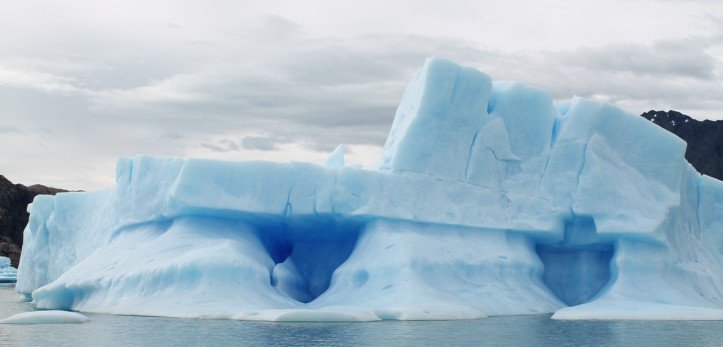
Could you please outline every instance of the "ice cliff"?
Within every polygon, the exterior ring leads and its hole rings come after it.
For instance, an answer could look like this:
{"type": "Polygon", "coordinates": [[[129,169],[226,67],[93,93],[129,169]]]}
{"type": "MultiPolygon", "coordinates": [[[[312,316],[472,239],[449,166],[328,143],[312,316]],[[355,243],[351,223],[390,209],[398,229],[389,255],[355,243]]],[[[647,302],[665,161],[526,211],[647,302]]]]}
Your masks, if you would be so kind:
{"type": "Polygon", "coordinates": [[[267,320],[469,319],[495,315],[553,313],[556,319],[723,319],[723,182],[697,173],[684,159],[685,142],[648,121],[605,103],[580,98],[555,106],[548,92],[515,82],[495,82],[478,70],[433,57],[414,75],[399,106],[378,168],[366,169],[344,165],[343,148],[338,148],[324,167],[310,163],[230,162],[199,159],[140,157],[118,159],[115,188],[102,191],[36,197],[30,209],[16,288],[41,308],[125,314],[267,320]]]}

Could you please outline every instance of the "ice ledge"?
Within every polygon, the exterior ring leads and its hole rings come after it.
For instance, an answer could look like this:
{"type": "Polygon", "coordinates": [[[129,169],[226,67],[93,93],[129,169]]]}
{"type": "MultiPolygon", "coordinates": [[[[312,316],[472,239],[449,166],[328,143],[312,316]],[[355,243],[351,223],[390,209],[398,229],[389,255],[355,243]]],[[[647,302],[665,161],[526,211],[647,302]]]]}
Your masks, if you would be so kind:
{"type": "Polygon", "coordinates": [[[553,314],[552,319],[559,320],[723,320],[723,309],[708,307],[687,306],[661,303],[627,300],[600,300],[585,304],[561,309],[553,314]]]}

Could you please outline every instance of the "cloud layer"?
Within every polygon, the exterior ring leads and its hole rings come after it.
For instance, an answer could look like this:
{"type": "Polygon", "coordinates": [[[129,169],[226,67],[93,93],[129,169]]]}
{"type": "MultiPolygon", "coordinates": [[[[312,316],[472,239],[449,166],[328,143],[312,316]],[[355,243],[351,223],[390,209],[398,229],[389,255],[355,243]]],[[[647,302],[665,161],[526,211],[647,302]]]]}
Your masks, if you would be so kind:
{"type": "MultiPolygon", "coordinates": [[[[240,11],[238,3],[200,10],[199,4],[176,7],[167,4],[148,9],[141,3],[126,5],[105,22],[101,7],[77,8],[54,8],[52,3],[45,4],[56,16],[40,18],[37,26],[13,18],[33,11],[16,4],[3,4],[0,29],[14,29],[3,34],[6,44],[0,47],[0,143],[6,150],[0,160],[0,173],[22,183],[41,183],[74,189],[95,189],[111,185],[116,156],[138,154],[199,156],[223,159],[308,160],[319,162],[339,143],[347,144],[352,162],[373,162],[379,154],[407,80],[428,56],[443,56],[481,69],[497,80],[517,80],[549,90],[559,101],[577,95],[613,102],[636,114],[649,109],[678,109],[698,118],[723,118],[723,6],[670,2],[650,10],[653,14],[681,13],[686,22],[700,23],[686,31],[634,39],[590,33],[593,43],[585,39],[539,48],[533,34],[526,42],[513,25],[536,19],[515,17],[507,28],[496,22],[481,33],[464,32],[471,20],[463,12],[440,12],[432,5],[421,2],[419,18],[441,18],[436,30],[429,30],[435,23],[418,22],[418,31],[407,18],[397,28],[393,22],[380,21],[377,14],[357,13],[370,21],[366,28],[333,22],[338,8],[331,4],[322,18],[313,11],[292,19],[287,8],[274,2],[267,8],[240,11]],[[509,29],[511,45],[494,44],[509,29]],[[10,33],[23,29],[28,36],[24,41],[10,33]]],[[[556,34],[555,22],[543,22],[540,29],[556,34]]],[[[676,18],[662,18],[647,22],[664,24],[676,18]]],[[[608,24],[612,32],[618,25],[613,16],[608,24]]],[[[631,32],[631,37],[645,36],[642,29],[631,32]]]]}

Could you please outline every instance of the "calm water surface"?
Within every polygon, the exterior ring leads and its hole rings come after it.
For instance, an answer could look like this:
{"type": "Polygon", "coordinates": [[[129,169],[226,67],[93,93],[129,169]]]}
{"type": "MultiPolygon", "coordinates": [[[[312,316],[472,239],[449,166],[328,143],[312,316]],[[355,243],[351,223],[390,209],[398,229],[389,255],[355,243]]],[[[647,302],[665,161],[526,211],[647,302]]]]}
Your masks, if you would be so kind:
{"type": "MultiPolygon", "coordinates": [[[[0,345],[19,346],[209,346],[278,345],[282,346],[323,345],[418,346],[422,345],[501,346],[723,346],[723,321],[675,321],[653,322],[621,321],[589,321],[563,322],[550,320],[548,315],[494,317],[480,320],[466,321],[401,322],[391,321],[364,323],[279,323],[146,317],[87,314],[91,319],[90,323],[75,325],[0,325],[0,345]]],[[[16,313],[34,310],[31,304],[20,301],[13,287],[0,287],[0,319],[16,313]]]]}

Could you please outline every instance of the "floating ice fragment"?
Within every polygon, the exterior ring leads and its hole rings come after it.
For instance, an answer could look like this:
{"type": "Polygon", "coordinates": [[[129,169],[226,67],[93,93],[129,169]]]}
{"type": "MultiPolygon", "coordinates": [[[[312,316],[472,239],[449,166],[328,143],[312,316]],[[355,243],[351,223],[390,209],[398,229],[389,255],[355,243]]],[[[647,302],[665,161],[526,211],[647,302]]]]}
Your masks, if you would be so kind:
{"type": "Polygon", "coordinates": [[[46,311],[38,311],[19,313],[4,319],[0,320],[0,324],[77,324],[89,322],[89,318],[81,314],[74,312],[51,310],[46,311]]]}

